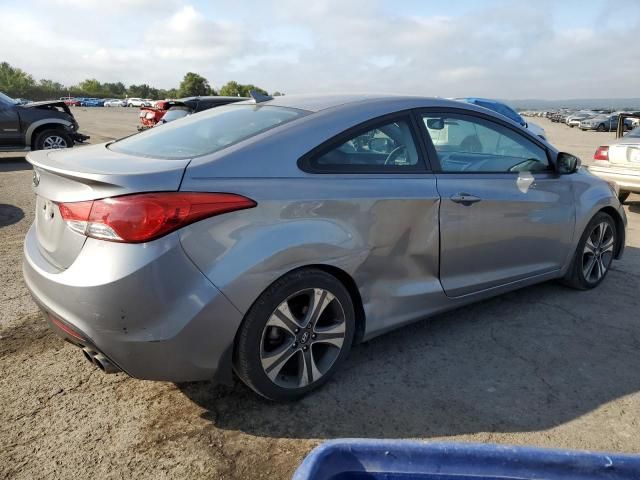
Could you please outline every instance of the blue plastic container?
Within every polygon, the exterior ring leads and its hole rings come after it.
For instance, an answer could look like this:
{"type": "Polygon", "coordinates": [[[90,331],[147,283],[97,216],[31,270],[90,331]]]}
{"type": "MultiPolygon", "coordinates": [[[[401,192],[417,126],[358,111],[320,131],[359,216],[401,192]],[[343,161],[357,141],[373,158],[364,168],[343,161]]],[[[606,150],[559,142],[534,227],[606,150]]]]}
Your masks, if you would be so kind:
{"type": "Polygon", "coordinates": [[[304,460],[294,475],[292,480],[561,480],[640,480],[640,456],[516,447],[483,444],[431,443],[412,441],[365,440],[337,440],[327,442],[314,449],[304,460]]]}

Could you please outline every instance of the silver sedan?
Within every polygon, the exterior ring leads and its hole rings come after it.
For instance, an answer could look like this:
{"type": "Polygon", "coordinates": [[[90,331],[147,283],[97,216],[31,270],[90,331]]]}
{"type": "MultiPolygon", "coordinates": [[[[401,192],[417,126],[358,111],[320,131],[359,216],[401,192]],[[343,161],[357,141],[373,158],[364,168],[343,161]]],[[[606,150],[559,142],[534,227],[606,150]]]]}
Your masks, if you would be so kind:
{"type": "Polygon", "coordinates": [[[24,244],[24,278],[54,331],[82,349],[89,360],[107,372],[123,371],[137,378],[175,381],[230,380],[233,372],[257,393],[274,400],[296,399],[326,382],[345,360],[352,345],[408,323],[479,300],[544,281],[559,280],[578,289],[595,288],[624,249],[626,216],[611,186],[580,167],[577,157],[564,153],[507,118],[470,104],[431,98],[378,96],[285,96],[273,99],[255,94],[255,99],[217,108],[115,142],[67,151],[30,153],[37,212],[24,244]]]}
{"type": "Polygon", "coordinates": [[[610,182],[614,182],[619,190],[619,198],[621,202],[625,202],[631,193],[640,193],[640,127],[637,127],[622,137],[607,145],[600,146],[594,154],[594,163],[588,168],[592,173],[610,182]]]}

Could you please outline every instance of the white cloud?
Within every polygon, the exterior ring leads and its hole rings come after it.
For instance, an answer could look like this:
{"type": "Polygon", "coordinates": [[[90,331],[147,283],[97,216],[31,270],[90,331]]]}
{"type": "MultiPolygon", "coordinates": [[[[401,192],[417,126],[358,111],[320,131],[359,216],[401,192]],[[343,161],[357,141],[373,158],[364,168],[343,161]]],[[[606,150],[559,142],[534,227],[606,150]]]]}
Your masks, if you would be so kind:
{"type": "Polygon", "coordinates": [[[114,0],[106,9],[102,0],[33,0],[39,8],[35,9],[27,2],[3,10],[3,32],[0,47],[0,58],[33,73],[37,77],[73,83],[92,76],[104,81],[143,82],[162,87],[176,86],[186,71],[198,71],[218,86],[232,79],[290,93],[322,91],[375,91],[450,96],[478,95],[506,98],[551,98],[593,96],[638,96],[637,79],[640,75],[640,51],[630,44],[640,26],[640,5],[629,5],[625,18],[608,13],[606,25],[597,24],[597,16],[603,13],[595,8],[591,20],[561,26],[572,19],[559,17],[560,7],[548,0],[532,3],[523,1],[497,2],[449,15],[411,12],[399,2],[392,12],[380,1],[317,0],[303,7],[295,0],[242,3],[220,0],[212,4],[185,3],[178,0],[114,0]]]}

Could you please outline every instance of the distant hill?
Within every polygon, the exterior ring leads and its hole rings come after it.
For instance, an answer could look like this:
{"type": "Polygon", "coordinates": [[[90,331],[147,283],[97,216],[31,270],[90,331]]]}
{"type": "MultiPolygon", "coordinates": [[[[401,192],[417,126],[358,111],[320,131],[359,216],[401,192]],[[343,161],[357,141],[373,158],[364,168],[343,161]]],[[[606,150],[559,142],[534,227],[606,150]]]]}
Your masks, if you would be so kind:
{"type": "Polygon", "coordinates": [[[583,109],[600,109],[629,110],[640,111],[640,98],[602,98],[598,99],[566,99],[554,100],[532,99],[510,100],[503,100],[508,104],[517,109],[524,110],[548,110],[562,108],[583,109]]]}

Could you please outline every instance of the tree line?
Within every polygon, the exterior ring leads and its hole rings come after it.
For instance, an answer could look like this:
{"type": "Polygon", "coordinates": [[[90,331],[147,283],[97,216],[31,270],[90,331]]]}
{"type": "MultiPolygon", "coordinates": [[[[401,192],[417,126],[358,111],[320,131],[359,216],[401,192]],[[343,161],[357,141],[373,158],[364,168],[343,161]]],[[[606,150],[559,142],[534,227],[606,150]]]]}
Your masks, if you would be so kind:
{"type": "MultiPolygon", "coordinates": [[[[49,100],[67,96],[76,97],[117,98],[132,97],[156,99],[211,95],[232,96],[248,96],[250,90],[256,90],[260,93],[267,94],[265,90],[252,84],[241,84],[235,81],[230,81],[217,90],[212,87],[206,78],[194,72],[188,72],[177,88],[165,89],[158,89],[147,84],[133,85],[126,86],[123,82],[101,82],[96,79],[87,79],[75,85],[66,86],[61,83],[48,79],[35,80],[33,76],[19,68],[11,66],[8,62],[1,62],[0,67],[0,91],[13,98],[24,98],[32,100],[49,100]]],[[[282,95],[279,91],[272,95],[282,95]]]]}

